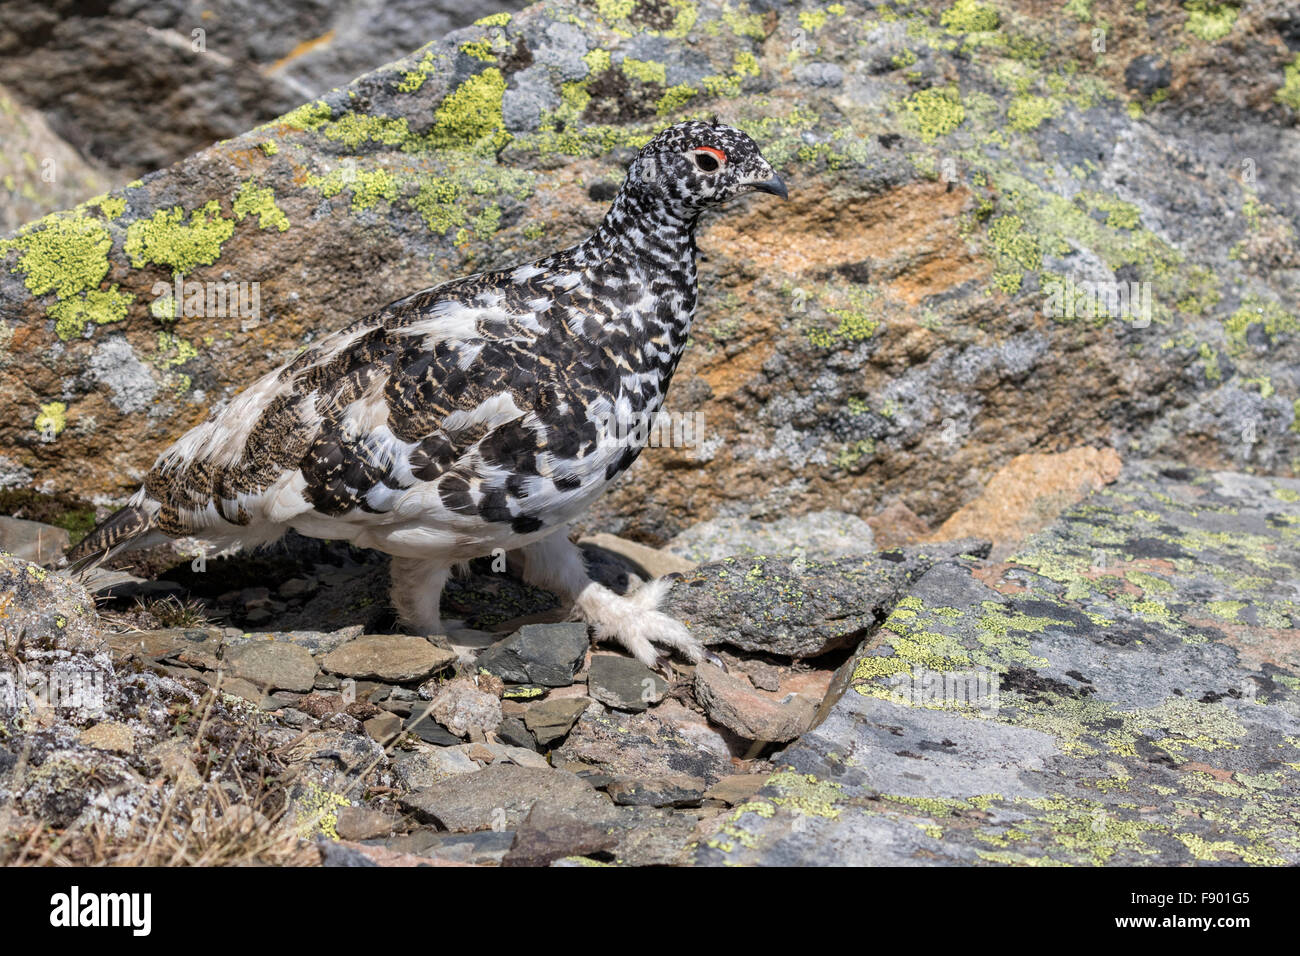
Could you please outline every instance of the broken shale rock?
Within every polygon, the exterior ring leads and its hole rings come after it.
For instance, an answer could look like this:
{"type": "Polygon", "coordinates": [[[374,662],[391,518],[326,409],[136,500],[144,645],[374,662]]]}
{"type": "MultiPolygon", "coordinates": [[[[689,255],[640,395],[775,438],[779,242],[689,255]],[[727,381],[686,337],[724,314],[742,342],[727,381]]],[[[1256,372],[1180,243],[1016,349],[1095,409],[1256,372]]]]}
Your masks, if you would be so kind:
{"type": "Polygon", "coordinates": [[[331,673],[346,677],[404,683],[421,680],[452,665],[457,658],[454,652],[438,647],[422,637],[398,634],[365,634],[324,655],[321,661],[322,668],[331,673]]]}
{"type": "Polygon", "coordinates": [[[572,684],[590,646],[586,624],[573,622],[527,624],[505,639],[492,646],[479,657],[477,665],[509,683],[520,684],[537,684],[547,687],[564,687],[572,684]]]}
{"type": "Polygon", "coordinates": [[[935,564],[962,555],[987,555],[987,543],[968,538],[957,541],[895,549],[862,556],[813,561],[781,555],[726,559],[702,566],[680,580],[665,599],[662,610],[684,623],[693,635],[708,645],[727,644],[744,650],[805,659],[856,644],[880,625],[907,588],[935,564]]]}

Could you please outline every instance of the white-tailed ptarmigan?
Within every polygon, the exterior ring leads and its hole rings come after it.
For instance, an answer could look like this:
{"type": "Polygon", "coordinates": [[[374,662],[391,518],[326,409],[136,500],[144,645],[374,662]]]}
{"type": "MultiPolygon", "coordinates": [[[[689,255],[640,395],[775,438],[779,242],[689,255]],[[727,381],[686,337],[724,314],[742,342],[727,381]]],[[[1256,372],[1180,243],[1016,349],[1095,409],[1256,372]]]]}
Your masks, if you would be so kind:
{"type": "Polygon", "coordinates": [[[392,602],[403,624],[418,633],[440,634],[439,598],[453,565],[501,549],[523,548],[525,580],[572,602],[575,615],[649,665],[656,664],[656,643],[698,662],[704,650],[679,622],[655,609],[671,583],[658,579],[623,597],[590,579],[581,552],[564,531],[639,454],[685,347],[697,302],[695,223],[703,210],[754,190],[786,197],[786,188],[748,134],[718,123],[685,122],[666,129],[640,150],[599,229],[579,244],[528,264],[456,279],[408,296],[330,335],[257,381],[162,453],[137,493],[68,554],[79,569],[126,548],[195,535],[223,548],[265,545],[291,529],[308,536],[344,540],[391,554],[392,602]]]}

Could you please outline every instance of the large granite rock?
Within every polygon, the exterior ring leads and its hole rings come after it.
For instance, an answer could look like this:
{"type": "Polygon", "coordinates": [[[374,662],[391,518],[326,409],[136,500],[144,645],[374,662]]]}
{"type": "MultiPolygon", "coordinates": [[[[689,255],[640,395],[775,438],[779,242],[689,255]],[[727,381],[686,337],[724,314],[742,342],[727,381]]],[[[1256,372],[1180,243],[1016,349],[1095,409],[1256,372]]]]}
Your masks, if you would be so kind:
{"type": "Polygon", "coordinates": [[[55,210],[69,207],[108,188],[112,184],[103,171],[80,155],[76,149],[53,131],[40,111],[26,106],[14,99],[7,89],[0,85],[0,142],[5,143],[0,158],[0,233],[8,234],[23,224],[55,210]]]}
{"type": "Polygon", "coordinates": [[[780,864],[1296,864],[1300,859],[1295,823],[1300,798],[1300,482],[1173,467],[1141,467],[1066,513],[1006,562],[980,567],[961,561],[940,563],[921,578],[843,672],[844,694],[825,710],[824,721],[772,760],[783,769],[700,843],[696,862],[780,864]]]}
{"type": "Polygon", "coordinates": [[[707,645],[726,644],[746,650],[795,658],[810,658],[853,645],[882,621],[908,587],[938,561],[962,554],[987,554],[988,542],[961,539],[858,556],[811,562],[799,556],[770,555],[730,558],[700,567],[682,577],[663,602],[662,609],[683,622],[695,637],[707,645]]]}
{"type": "MultiPolygon", "coordinates": [[[[702,223],[701,313],[669,403],[692,447],[652,449],[592,517],[592,526],[655,542],[714,515],[774,517],[827,508],[863,515],[900,502],[933,527],[975,496],[994,472],[1017,454],[1090,444],[1141,456],[1193,454],[1204,465],[1291,473],[1300,455],[1295,223],[1300,214],[1296,12],[1282,0],[1193,11],[1174,1],[1081,3],[1048,18],[1029,1],[896,7],[864,4],[552,1],[454,33],[281,117],[0,243],[0,483],[119,498],[130,492],[159,449],[244,384],[324,332],[406,293],[453,275],[528,259],[583,236],[599,219],[632,151],[665,122],[714,113],[753,132],[792,186],[789,203],[745,202],[702,223]],[[208,284],[214,307],[175,317],[163,290],[178,274],[208,284]],[[1140,282],[1135,314],[1097,314],[1088,283],[1140,282]],[[216,283],[252,283],[238,308],[218,308],[216,283]]],[[[154,44],[132,61],[163,76],[198,69],[213,102],[230,102],[217,123],[199,109],[154,130],[178,140],[149,159],[240,129],[249,108],[287,109],[294,96],[269,93],[256,72],[196,63],[175,23],[158,22],[154,44]]],[[[207,57],[260,42],[273,63],[332,25],[327,10],[214,5],[207,57]],[[263,27],[232,36],[220,28],[238,13],[263,27]]],[[[109,21],[40,27],[40,4],[14,6],[44,43],[40,68],[6,65],[0,81],[60,92],[48,63],[77,62],[77,44],[126,42],[109,21]]],[[[111,110],[90,138],[137,152],[142,119],[111,110]]],[[[126,72],[109,101],[156,93],[126,72]]],[[[416,29],[388,33],[415,44],[416,29]]]]}
{"type": "Polygon", "coordinates": [[[220,139],[234,136],[364,72],[407,53],[412,46],[487,15],[523,6],[516,0],[294,0],[267,4],[238,0],[211,0],[200,5],[181,0],[141,3],[136,0],[110,0],[95,4],[51,3],[46,0],[8,0],[0,9],[0,83],[8,83],[23,101],[41,111],[58,132],[80,150],[116,172],[118,182],[171,163],[220,139]]]}

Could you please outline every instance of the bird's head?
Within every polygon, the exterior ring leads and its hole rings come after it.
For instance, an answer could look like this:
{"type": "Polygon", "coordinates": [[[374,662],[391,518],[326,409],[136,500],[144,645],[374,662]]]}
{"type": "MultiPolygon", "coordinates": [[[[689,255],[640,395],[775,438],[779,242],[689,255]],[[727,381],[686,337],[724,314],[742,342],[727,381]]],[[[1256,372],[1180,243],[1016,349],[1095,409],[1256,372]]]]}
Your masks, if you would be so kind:
{"type": "Polygon", "coordinates": [[[737,196],[756,191],[787,197],[786,186],[750,136],[738,129],[715,122],[688,121],[667,128],[642,148],[629,168],[626,188],[692,217],[708,206],[725,202],[737,196]]]}

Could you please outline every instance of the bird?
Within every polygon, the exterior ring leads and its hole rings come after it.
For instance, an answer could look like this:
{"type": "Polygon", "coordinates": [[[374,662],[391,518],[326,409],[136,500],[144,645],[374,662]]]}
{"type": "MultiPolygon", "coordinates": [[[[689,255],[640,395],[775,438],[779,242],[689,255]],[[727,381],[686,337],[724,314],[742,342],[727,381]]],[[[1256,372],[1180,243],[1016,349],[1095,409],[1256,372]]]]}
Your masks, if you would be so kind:
{"type": "Polygon", "coordinates": [[[138,491],[67,554],[68,568],[80,574],[112,555],[179,537],[197,537],[222,550],[266,546],[290,530],[390,554],[391,604],[403,627],[427,637],[446,633],[438,602],[453,569],[476,557],[521,550],[524,581],[556,593],[601,641],[619,645],[647,666],[661,665],[674,652],[695,663],[707,652],[682,623],[658,609],[674,580],[659,577],[622,596],[592,579],[581,550],[565,531],[637,458],[648,438],[644,423],[658,414],[688,339],[697,304],[696,227],[704,211],[755,191],[788,199],[787,186],[748,134],[714,119],[671,124],[638,150],[601,224],[584,240],[532,262],[456,278],[406,296],[322,338],[257,380],[160,453],[138,491]]]}

